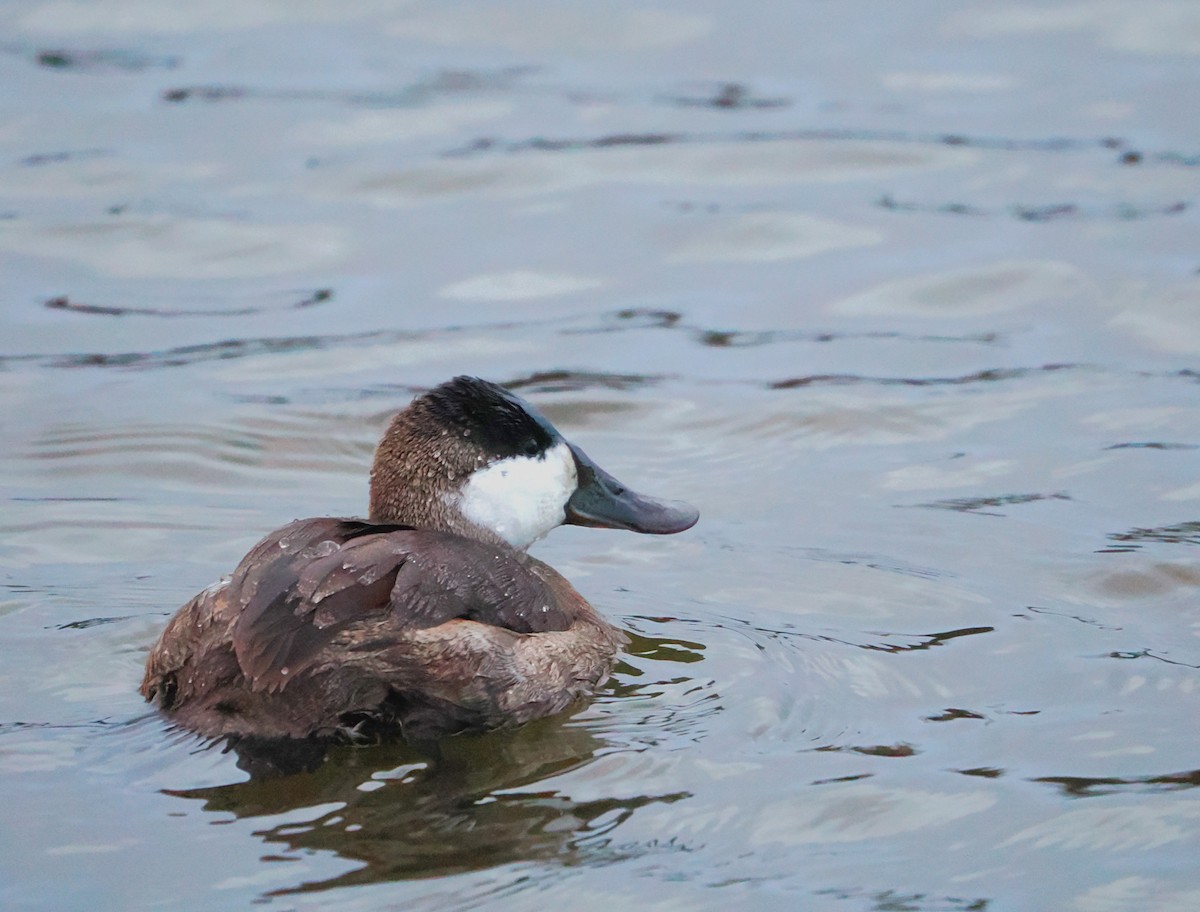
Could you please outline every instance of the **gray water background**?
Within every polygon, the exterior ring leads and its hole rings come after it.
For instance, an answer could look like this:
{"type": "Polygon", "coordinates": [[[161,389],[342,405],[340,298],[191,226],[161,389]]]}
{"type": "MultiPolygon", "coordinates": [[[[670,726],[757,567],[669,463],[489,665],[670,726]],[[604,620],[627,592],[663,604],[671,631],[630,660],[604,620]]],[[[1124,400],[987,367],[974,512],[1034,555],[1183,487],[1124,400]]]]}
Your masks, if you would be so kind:
{"type": "Polygon", "coordinates": [[[1200,907],[1200,601],[1200,411],[1200,128],[1200,5],[1184,0],[1041,2],[359,2],[38,1],[0,3],[0,901],[3,909],[592,909],[1041,910],[1182,912],[1200,907]],[[264,533],[298,516],[362,514],[372,448],[389,415],[419,390],[465,371],[512,385],[627,484],[699,505],[701,525],[670,539],[564,528],[534,548],[634,638],[612,683],[594,703],[514,733],[453,741],[454,768],[436,772],[403,746],[336,752],[316,774],[249,783],[233,756],[168,728],[135,694],[147,649],[176,607],[222,574],[264,533]]]}

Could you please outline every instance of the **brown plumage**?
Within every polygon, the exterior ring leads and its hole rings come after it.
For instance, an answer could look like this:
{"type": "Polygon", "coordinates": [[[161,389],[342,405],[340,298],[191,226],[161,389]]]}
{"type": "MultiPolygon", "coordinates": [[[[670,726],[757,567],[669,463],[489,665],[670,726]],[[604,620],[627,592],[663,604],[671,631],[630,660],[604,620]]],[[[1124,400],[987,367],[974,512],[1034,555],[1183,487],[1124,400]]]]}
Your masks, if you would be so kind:
{"type": "Polygon", "coordinates": [[[421,742],[462,731],[515,725],[559,711],[604,682],[625,637],[598,614],[560,574],[523,551],[527,541],[509,541],[529,524],[525,506],[500,500],[477,507],[480,497],[496,498],[494,486],[472,487],[482,472],[499,479],[546,476],[545,490],[533,491],[539,503],[568,483],[536,536],[563,521],[660,533],[679,531],[695,523],[696,511],[639,497],[597,468],[530,406],[501,388],[473,378],[459,378],[416,400],[393,420],[378,448],[372,472],[370,521],[327,518],[299,520],[270,534],[249,552],[227,581],[200,592],[173,617],[149,656],[140,692],[180,725],[206,736],[262,739],[339,738],[354,740],[396,733],[421,742]]]}

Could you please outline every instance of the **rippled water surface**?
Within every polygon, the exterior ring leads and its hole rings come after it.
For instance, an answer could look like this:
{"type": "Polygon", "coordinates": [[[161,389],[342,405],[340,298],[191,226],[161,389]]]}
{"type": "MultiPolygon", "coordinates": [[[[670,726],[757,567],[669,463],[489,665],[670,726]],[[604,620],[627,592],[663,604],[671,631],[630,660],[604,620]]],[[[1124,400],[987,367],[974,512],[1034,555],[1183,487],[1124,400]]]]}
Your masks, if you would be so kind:
{"type": "Polygon", "coordinates": [[[890,3],[269,2],[0,2],[0,420],[0,905],[7,909],[576,909],[1063,910],[1115,912],[1200,908],[1200,462],[1199,6],[1189,0],[890,3]],[[452,740],[439,767],[403,746],[337,750],[315,773],[251,782],[232,756],[167,727],[135,694],[147,649],[176,607],[230,568],[262,534],[298,516],[362,514],[373,444],[389,415],[418,391],[461,372],[517,388],[613,474],[647,491],[698,503],[701,525],[666,540],[566,528],[535,547],[632,636],[617,675],[595,702],[515,733],[452,740]]]}

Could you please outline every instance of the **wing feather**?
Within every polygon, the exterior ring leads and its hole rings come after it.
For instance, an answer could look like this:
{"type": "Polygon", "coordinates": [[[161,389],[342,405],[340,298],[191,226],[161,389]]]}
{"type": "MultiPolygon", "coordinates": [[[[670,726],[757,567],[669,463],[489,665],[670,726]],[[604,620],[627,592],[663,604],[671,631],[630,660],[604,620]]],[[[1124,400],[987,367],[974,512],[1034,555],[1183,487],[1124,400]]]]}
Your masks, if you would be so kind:
{"type": "Polygon", "coordinates": [[[442,532],[340,519],[308,519],[295,522],[271,534],[251,550],[230,580],[230,597],[240,609],[232,640],[239,665],[254,690],[278,691],[319,662],[326,647],[356,625],[370,628],[371,641],[381,650],[402,641],[406,633],[463,618],[522,634],[567,629],[574,618],[574,605],[557,603],[552,590],[521,553],[442,532]]]}

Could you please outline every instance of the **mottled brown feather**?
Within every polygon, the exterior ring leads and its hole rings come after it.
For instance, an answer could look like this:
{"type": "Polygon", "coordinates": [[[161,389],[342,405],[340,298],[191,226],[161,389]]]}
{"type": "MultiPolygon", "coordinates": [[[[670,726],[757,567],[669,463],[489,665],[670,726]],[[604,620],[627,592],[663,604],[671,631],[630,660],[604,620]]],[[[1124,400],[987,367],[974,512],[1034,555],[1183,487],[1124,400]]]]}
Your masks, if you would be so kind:
{"type": "Polygon", "coordinates": [[[436,531],[334,519],[299,520],[267,536],[250,551],[226,584],[205,590],[178,612],[151,653],[141,691],[185,726],[211,736],[307,737],[333,735],[357,718],[369,718],[398,729],[411,739],[428,739],[466,729],[486,729],[521,723],[560,710],[604,681],[624,636],[604,621],[565,579],[544,563],[512,549],[436,531]]]}
{"type": "Polygon", "coordinates": [[[436,531],[326,519],[300,520],[267,536],[241,563],[228,583],[229,597],[243,607],[233,629],[233,648],[251,688],[278,691],[309,669],[316,656],[348,625],[381,615],[394,630],[434,627],[455,619],[467,619],[523,633],[568,629],[573,618],[570,605],[557,604],[544,580],[530,570],[528,558],[518,552],[436,531]]]}

